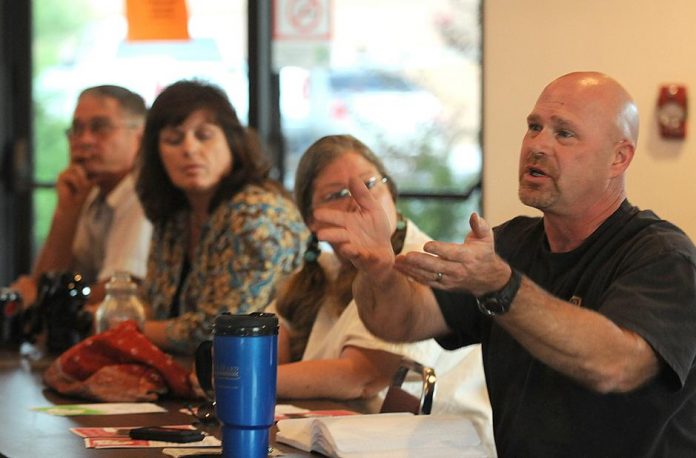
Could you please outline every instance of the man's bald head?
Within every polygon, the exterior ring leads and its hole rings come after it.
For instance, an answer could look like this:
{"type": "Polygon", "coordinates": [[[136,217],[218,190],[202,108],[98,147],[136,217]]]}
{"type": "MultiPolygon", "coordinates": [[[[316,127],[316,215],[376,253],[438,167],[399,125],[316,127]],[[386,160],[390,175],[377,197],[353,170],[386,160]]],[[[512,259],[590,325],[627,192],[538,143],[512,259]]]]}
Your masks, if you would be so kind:
{"type": "Polygon", "coordinates": [[[633,99],[618,82],[604,74],[595,72],[576,72],[561,76],[545,87],[527,119],[528,128],[522,143],[519,168],[519,197],[524,204],[543,210],[545,214],[561,216],[578,215],[591,217],[602,210],[611,211],[625,198],[625,174],[634,156],[638,135],[638,113],[633,99]]]}
{"type": "Polygon", "coordinates": [[[616,128],[617,141],[627,140],[636,148],[639,130],[639,117],[637,107],[632,97],[617,81],[605,74],[598,72],[572,72],[559,77],[546,86],[539,98],[541,100],[546,97],[556,97],[569,91],[574,92],[579,100],[589,109],[597,111],[597,115],[606,116],[612,127],[616,128]]]}

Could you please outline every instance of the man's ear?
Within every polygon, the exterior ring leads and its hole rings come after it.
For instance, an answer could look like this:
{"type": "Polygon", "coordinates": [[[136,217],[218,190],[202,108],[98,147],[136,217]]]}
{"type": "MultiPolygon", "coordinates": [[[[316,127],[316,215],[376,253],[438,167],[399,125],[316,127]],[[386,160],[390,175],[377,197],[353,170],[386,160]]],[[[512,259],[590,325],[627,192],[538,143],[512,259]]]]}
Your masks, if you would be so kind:
{"type": "Polygon", "coordinates": [[[612,176],[618,176],[624,173],[632,161],[635,151],[635,147],[632,142],[625,139],[617,143],[617,144],[614,148],[613,160],[611,165],[612,171],[612,176]]]}

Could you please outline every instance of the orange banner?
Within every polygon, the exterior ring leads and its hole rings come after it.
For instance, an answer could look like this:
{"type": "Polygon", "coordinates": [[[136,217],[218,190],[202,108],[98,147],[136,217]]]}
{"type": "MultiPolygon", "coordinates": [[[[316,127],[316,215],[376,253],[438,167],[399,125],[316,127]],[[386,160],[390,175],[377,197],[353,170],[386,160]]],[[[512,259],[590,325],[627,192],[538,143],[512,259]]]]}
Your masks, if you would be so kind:
{"type": "Polygon", "coordinates": [[[126,13],[128,25],[128,41],[147,40],[186,40],[190,38],[188,31],[188,14],[185,0],[126,0],[126,13]]]}

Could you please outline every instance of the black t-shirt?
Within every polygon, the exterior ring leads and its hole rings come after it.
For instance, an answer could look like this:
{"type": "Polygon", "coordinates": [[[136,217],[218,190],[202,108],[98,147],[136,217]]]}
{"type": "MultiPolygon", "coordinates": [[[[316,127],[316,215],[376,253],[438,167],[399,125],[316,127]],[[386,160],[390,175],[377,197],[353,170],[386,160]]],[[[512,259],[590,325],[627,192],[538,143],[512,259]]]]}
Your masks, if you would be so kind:
{"type": "Polygon", "coordinates": [[[445,348],[454,348],[476,342],[482,342],[485,373],[493,410],[496,443],[500,457],[609,457],[671,457],[696,456],[696,374],[694,363],[696,355],[696,253],[692,242],[679,229],[648,211],[640,211],[626,202],[579,247],[569,253],[551,253],[549,249],[541,218],[518,217],[495,229],[496,250],[502,258],[555,296],[601,313],[621,327],[638,333],[652,346],[665,365],[657,378],[638,390],[623,394],[600,394],[585,388],[534,358],[492,319],[479,314],[472,296],[435,290],[436,297],[452,334],[438,340],[445,348]]]}

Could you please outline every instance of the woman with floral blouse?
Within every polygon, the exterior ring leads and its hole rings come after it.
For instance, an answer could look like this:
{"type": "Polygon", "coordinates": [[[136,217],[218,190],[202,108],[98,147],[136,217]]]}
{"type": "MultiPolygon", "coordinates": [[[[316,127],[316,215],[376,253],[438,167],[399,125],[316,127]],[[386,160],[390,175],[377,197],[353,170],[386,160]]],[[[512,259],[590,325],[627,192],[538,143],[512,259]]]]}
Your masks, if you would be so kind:
{"type": "Polygon", "coordinates": [[[241,124],[225,93],[214,85],[197,81],[179,81],[166,88],[153,103],[146,121],[137,191],[146,214],[154,226],[146,278],[142,286],[143,297],[151,314],[144,327],[144,334],[163,350],[191,354],[201,341],[209,338],[215,316],[222,312],[249,313],[262,310],[273,297],[277,283],[301,264],[303,249],[308,233],[296,208],[282,186],[268,177],[270,167],[262,154],[258,138],[241,124]]]}

